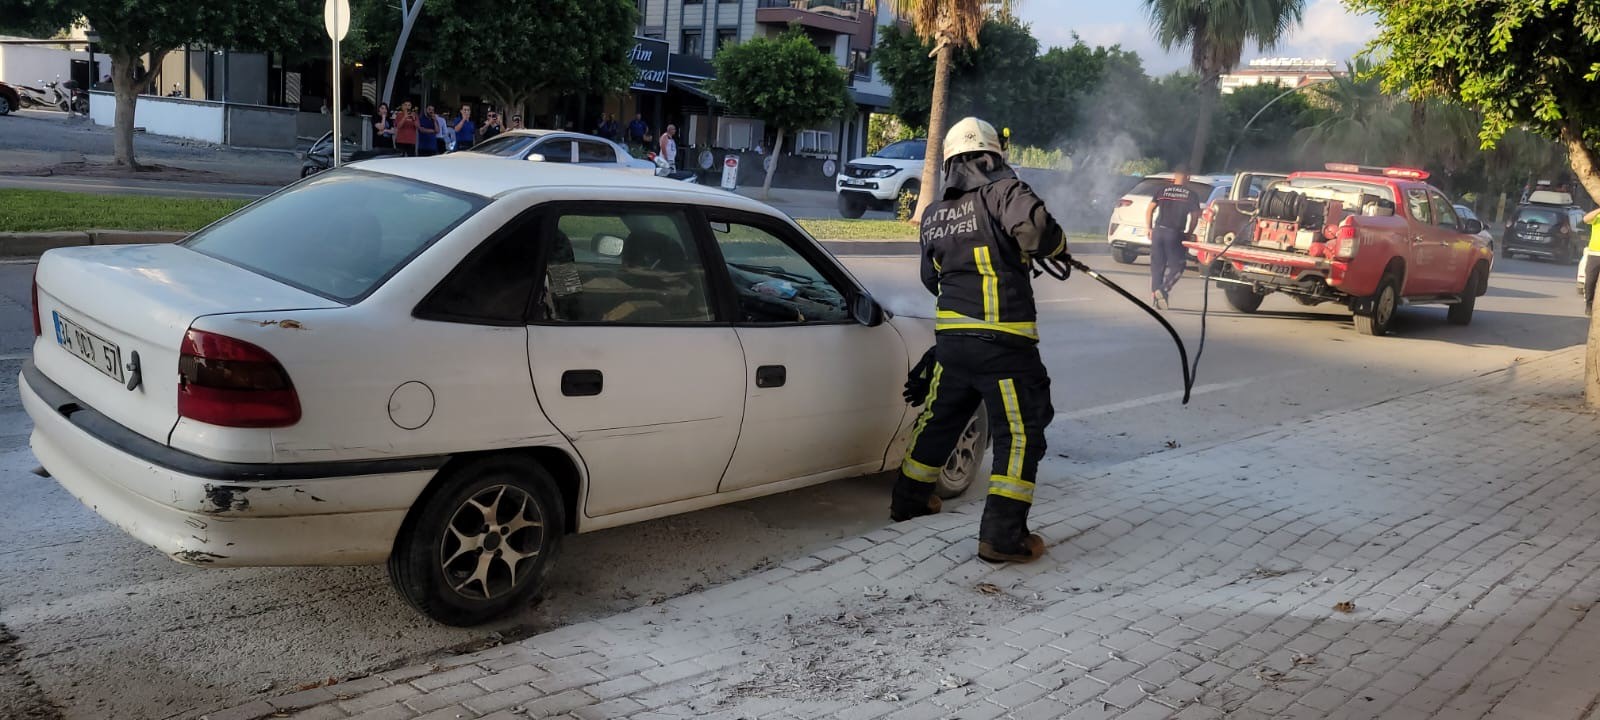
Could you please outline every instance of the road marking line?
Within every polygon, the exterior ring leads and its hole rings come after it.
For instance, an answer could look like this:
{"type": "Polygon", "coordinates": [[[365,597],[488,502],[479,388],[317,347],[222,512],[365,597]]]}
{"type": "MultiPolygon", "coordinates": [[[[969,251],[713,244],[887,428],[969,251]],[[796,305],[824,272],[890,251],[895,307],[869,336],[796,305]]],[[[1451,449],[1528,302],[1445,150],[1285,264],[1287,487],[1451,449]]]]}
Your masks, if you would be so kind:
{"type": "MultiPolygon", "coordinates": [[[[1066,412],[1058,412],[1055,417],[1059,419],[1073,420],[1127,410],[1165,402],[1181,401],[1184,393],[1180,390],[1116,403],[1066,412]]],[[[1269,380],[1276,380],[1308,372],[1303,369],[1270,375],[1260,376],[1219,383],[1198,386],[1193,389],[1191,397],[1234,389],[1269,380]]]]}
{"type": "Polygon", "coordinates": [[[12,361],[25,360],[31,357],[31,353],[21,353],[19,354],[10,354],[0,355],[0,362],[8,362],[12,361]]]}

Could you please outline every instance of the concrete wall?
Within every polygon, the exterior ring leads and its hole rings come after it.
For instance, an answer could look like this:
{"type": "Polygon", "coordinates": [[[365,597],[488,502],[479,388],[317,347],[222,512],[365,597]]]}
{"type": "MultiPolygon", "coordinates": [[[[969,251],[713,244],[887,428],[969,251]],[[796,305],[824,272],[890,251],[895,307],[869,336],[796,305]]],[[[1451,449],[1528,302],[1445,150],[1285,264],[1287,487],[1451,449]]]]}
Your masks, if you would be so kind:
{"type": "Polygon", "coordinates": [[[294,109],[229,103],[226,107],[226,118],[225,135],[229,145],[240,147],[290,149],[298,146],[295,117],[298,113],[294,109]]]}
{"type": "MultiPolygon", "coordinates": [[[[141,96],[136,104],[135,115],[135,127],[144,129],[146,133],[198,140],[218,144],[224,143],[224,106],[220,103],[149,96],[141,96]]],[[[110,92],[90,92],[90,117],[97,125],[110,126],[114,124],[115,98],[110,92]]]]}
{"type": "Polygon", "coordinates": [[[269,72],[267,55],[257,53],[239,53],[235,52],[228,55],[227,65],[228,83],[226,89],[228,102],[250,105],[265,105],[267,101],[267,81],[269,72]]]}
{"type": "MultiPolygon", "coordinates": [[[[20,45],[0,43],[0,80],[12,84],[25,84],[34,87],[46,81],[71,79],[71,60],[88,60],[88,53],[83,50],[71,50],[35,45],[20,45]]],[[[94,59],[98,62],[101,76],[110,72],[110,57],[104,54],[97,54],[94,59]]]]}

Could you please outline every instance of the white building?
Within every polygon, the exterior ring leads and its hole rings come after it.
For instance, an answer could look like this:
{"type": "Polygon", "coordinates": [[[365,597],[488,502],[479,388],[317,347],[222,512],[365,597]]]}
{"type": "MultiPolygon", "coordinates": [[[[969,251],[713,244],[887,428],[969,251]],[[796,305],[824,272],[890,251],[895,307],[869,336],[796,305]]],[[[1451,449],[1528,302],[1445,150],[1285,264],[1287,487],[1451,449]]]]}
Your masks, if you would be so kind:
{"type": "Polygon", "coordinates": [[[1346,76],[1348,72],[1336,62],[1325,59],[1285,58],[1263,58],[1249,62],[1246,68],[1221,76],[1220,89],[1223,94],[1230,94],[1239,88],[1260,85],[1276,85],[1286,88],[1301,88],[1322,80],[1346,76]]]}

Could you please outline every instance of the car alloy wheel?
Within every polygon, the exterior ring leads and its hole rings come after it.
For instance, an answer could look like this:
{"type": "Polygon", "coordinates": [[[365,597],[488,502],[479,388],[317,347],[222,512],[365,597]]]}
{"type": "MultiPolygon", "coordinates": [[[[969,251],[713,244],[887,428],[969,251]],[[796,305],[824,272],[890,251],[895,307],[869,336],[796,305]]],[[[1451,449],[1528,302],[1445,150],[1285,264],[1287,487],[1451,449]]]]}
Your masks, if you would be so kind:
{"type": "Polygon", "coordinates": [[[985,406],[981,404],[959,437],[955,448],[942,470],[937,483],[936,491],[939,497],[948,499],[962,495],[980,473],[982,458],[989,445],[990,437],[988,414],[985,406]]]}
{"type": "Polygon", "coordinates": [[[0,95],[0,116],[7,115],[13,110],[8,98],[3,95],[0,95]]]}
{"type": "Polygon", "coordinates": [[[454,592],[471,600],[492,600],[510,593],[530,570],[541,551],[543,522],[538,506],[526,491],[506,485],[497,485],[485,489],[461,504],[443,532],[439,542],[441,567],[454,592]]]}
{"type": "Polygon", "coordinates": [[[1381,337],[1387,335],[1399,304],[1400,294],[1400,283],[1394,274],[1384,274],[1368,315],[1356,315],[1355,322],[1358,331],[1362,334],[1381,337]]]}
{"type": "Polygon", "coordinates": [[[412,607],[436,621],[453,626],[474,626],[521,607],[538,592],[558,553],[567,522],[563,496],[552,475],[542,465],[528,457],[510,454],[473,458],[448,467],[415,502],[397,536],[387,564],[393,586],[412,607]]]}

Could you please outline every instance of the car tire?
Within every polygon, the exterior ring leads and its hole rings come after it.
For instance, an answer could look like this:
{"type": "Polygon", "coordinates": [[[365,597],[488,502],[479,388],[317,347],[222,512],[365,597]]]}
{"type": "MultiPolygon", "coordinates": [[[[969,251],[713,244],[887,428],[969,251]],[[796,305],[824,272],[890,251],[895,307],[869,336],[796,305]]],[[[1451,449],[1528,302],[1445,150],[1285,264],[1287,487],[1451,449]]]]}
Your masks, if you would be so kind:
{"type": "Polygon", "coordinates": [[[920,193],[920,181],[912,179],[905,182],[897,194],[896,201],[897,210],[901,202],[906,202],[914,209],[919,199],[920,193]]]}
{"type": "Polygon", "coordinates": [[[956,446],[941,472],[935,491],[940,498],[949,499],[962,495],[982,473],[982,461],[991,439],[988,413],[985,405],[981,403],[959,438],[956,446]]]}
{"type": "Polygon", "coordinates": [[[1372,298],[1371,314],[1358,314],[1353,318],[1357,330],[1360,334],[1378,337],[1386,336],[1390,331],[1394,317],[1400,305],[1401,298],[1399,281],[1393,273],[1386,273],[1382,278],[1377,289],[1372,298]]]}
{"type": "Polygon", "coordinates": [[[1123,264],[1133,264],[1136,260],[1138,256],[1138,252],[1130,247],[1125,246],[1121,247],[1113,248],[1113,258],[1116,263],[1123,264]]]}
{"type": "Polygon", "coordinates": [[[1229,305],[1238,312],[1249,314],[1256,313],[1263,301],[1265,296],[1255,291],[1252,287],[1228,283],[1223,286],[1223,291],[1229,305]]]}
{"type": "Polygon", "coordinates": [[[1478,292],[1485,282],[1482,266],[1477,266],[1471,272],[1458,302],[1448,306],[1447,319],[1450,324],[1462,326],[1470,325],[1473,317],[1478,292]]]}
{"type": "Polygon", "coordinates": [[[387,564],[393,586],[413,608],[440,623],[453,626],[478,625],[524,605],[540,589],[557,556],[566,525],[565,509],[555,479],[538,463],[523,456],[505,455],[474,459],[456,467],[420,497],[400,531],[387,564]],[[514,561],[506,559],[510,553],[522,556],[514,561]]]}
{"type": "Polygon", "coordinates": [[[9,115],[14,109],[8,97],[0,94],[0,116],[9,115]]]}
{"type": "Polygon", "coordinates": [[[839,193],[837,203],[841,216],[850,219],[857,219],[862,218],[867,208],[866,200],[851,193],[839,193]]]}

